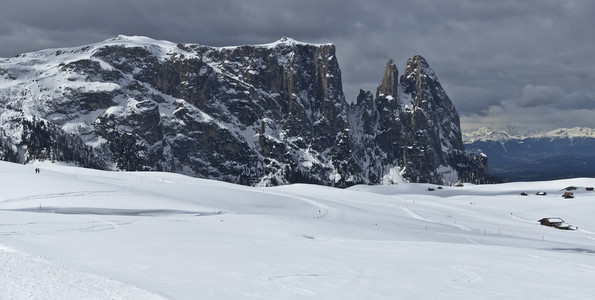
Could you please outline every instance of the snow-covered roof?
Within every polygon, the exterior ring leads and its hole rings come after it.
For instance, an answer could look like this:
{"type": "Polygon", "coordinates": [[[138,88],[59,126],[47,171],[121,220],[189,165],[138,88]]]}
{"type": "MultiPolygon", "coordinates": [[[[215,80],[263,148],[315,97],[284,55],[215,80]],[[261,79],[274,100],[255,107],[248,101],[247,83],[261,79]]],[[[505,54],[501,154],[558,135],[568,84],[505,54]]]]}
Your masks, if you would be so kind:
{"type": "Polygon", "coordinates": [[[565,223],[563,222],[565,221],[560,218],[543,218],[542,220],[544,219],[548,221],[550,223],[565,223]]]}

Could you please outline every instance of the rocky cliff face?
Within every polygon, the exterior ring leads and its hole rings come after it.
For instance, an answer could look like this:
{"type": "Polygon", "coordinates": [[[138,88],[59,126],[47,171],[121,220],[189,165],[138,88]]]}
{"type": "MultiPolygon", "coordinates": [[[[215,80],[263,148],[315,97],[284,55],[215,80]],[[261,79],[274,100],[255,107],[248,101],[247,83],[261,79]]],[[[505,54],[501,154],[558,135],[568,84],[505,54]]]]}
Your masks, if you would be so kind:
{"type": "Polygon", "coordinates": [[[84,47],[42,51],[0,60],[1,159],[23,162],[33,159],[71,160],[87,166],[121,170],[162,170],[251,185],[273,185],[297,182],[308,182],[336,186],[346,186],[358,183],[385,183],[405,181],[444,183],[462,179],[484,181],[483,161],[466,155],[462,146],[458,115],[426,61],[420,55],[410,59],[400,79],[396,67],[390,60],[376,95],[362,91],[355,104],[348,104],[342,92],[341,75],[333,44],[305,44],[287,38],[265,45],[216,48],[192,44],[177,44],[140,37],[119,37],[84,47]],[[77,147],[59,147],[58,138],[51,138],[42,145],[30,136],[61,136],[77,147]],[[24,126],[28,122],[45,126],[24,126]]]}
{"type": "Polygon", "coordinates": [[[390,60],[387,64],[384,76],[379,87],[375,98],[368,92],[361,91],[356,105],[352,109],[352,123],[362,128],[364,144],[373,146],[363,151],[365,160],[372,161],[374,172],[367,176],[372,182],[391,183],[402,180],[397,174],[409,181],[418,182],[451,183],[460,180],[483,182],[487,180],[487,159],[483,156],[469,156],[465,154],[461,136],[459,117],[451,101],[441,86],[434,72],[423,57],[415,56],[408,60],[406,68],[399,79],[396,66],[390,60]]]}

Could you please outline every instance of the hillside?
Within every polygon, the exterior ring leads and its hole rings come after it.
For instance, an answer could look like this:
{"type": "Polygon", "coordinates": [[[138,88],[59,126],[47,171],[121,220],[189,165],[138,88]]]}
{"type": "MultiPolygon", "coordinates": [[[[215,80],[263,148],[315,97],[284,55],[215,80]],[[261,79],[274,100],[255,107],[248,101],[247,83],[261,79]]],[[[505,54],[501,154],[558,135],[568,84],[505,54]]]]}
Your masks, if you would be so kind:
{"type": "Polygon", "coordinates": [[[24,165],[0,162],[0,181],[3,185],[0,197],[0,298],[121,299],[297,299],[389,299],[398,296],[405,299],[520,299],[545,298],[591,299],[595,291],[592,281],[595,271],[595,223],[591,213],[595,207],[595,193],[584,190],[595,185],[593,178],[537,182],[455,187],[424,184],[405,184],[393,186],[360,185],[342,189],[302,184],[263,188],[242,186],[162,172],[109,172],[45,163],[24,165]],[[545,217],[560,217],[579,229],[564,231],[539,225],[538,220],[545,217]],[[561,189],[576,185],[575,199],[563,199],[561,189]],[[536,191],[547,191],[547,196],[535,196],[536,191]]]}

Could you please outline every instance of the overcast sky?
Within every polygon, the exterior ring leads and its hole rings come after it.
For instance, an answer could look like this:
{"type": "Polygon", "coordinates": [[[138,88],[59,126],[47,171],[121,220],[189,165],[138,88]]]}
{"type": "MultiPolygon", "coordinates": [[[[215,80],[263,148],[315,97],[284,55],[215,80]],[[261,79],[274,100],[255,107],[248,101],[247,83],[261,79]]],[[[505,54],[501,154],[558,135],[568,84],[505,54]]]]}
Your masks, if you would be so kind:
{"type": "Polygon", "coordinates": [[[423,55],[434,70],[461,116],[461,124],[464,129],[485,125],[512,125],[548,129],[580,126],[595,127],[595,1],[581,0],[455,0],[365,0],[361,1],[339,0],[162,0],[0,0],[0,57],[10,57],[16,54],[48,48],[76,46],[101,41],[119,34],[148,36],[157,39],[214,46],[268,43],[285,36],[306,42],[330,42],[336,45],[338,58],[342,71],[344,91],[348,100],[353,101],[360,89],[375,91],[381,80],[386,62],[392,57],[402,73],[407,59],[417,54],[423,55]]]}

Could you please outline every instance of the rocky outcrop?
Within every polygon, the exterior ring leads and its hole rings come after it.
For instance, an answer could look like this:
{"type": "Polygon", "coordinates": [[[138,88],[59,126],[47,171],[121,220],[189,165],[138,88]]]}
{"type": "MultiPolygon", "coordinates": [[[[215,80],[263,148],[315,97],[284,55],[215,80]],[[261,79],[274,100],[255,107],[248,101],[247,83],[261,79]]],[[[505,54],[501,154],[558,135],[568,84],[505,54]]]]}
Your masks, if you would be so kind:
{"type": "MultiPolygon", "coordinates": [[[[462,147],[458,115],[427,62],[419,55],[411,59],[400,78],[396,65],[389,61],[376,95],[362,91],[354,104],[348,104],[342,92],[341,73],[332,44],[306,44],[287,38],[265,45],[214,48],[193,44],[177,44],[140,37],[119,37],[84,47],[42,51],[0,61],[0,96],[3,136],[10,137],[22,134],[9,116],[33,117],[52,124],[52,131],[77,138],[92,151],[93,166],[121,170],[162,170],[250,185],[274,185],[298,182],[316,183],[335,186],[347,186],[359,183],[393,183],[405,181],[444,183],[465,179],[482,180],[482,161],[466,155],[462,147]]],[[[18,155],[28,151],[27,138],[19,139],[23,144],[12,143],[17,139],[4,138],[1,156],[5,159],[24,160],[36,158],[36,154],[18,155]]]]}
{"type": "Polygon", "coordinates": [[[363,161],[370,161],[366,164],[370,171],[366,177],[373,183],[395,183],[404,179],[415,182],[451,183],[460,180],[476,182],[484,182],[489,180],[487,175],[487,159],[483,156],[467,156],[462,143],[459,117],[453,104],[441,86],[434,72],[424,58],[418,55],[408,60],[403,74],[399,77],[397,69],[391,59],[387,64],[383,78],[377,90],[376,98],[369,92],[360,91],[356,105],[352,106],[351,112],[354,128],[360,128],[361,145],[371,145],[361,152],[363,161]]]}
{"type": "Polygon", "coordinates": [[[396,66],[393,62],[391,58],[387,63],[384,75],[381,83],[377,89],[376,97],[383,96],[386,98],[390,97],[394,99],[398,98],[398,82],[399,84],[398,71],[396,66]]]}

